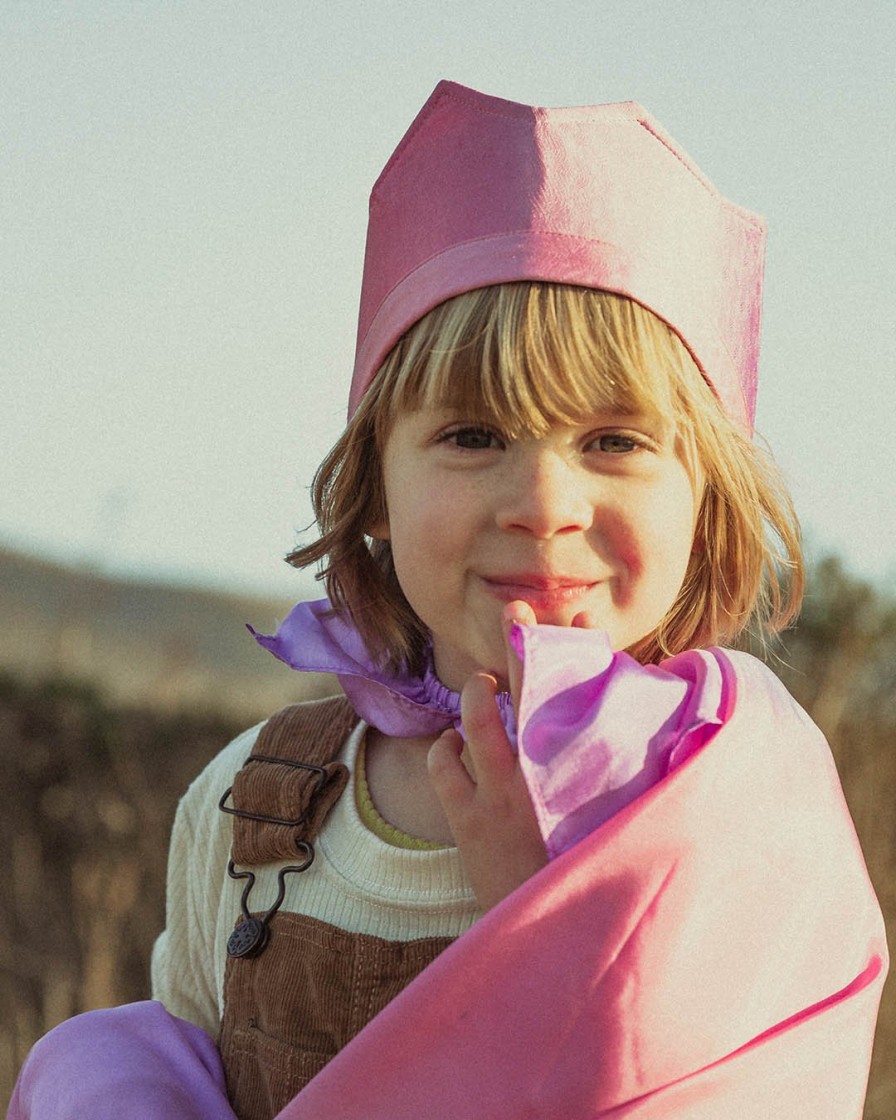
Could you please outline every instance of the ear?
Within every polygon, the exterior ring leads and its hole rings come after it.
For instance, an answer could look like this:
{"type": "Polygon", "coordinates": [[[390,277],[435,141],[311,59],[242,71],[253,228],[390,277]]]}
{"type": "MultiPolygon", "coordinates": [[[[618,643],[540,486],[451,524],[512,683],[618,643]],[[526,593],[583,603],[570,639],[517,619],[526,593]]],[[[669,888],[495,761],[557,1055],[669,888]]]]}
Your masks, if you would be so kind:
{"type": "Polygon", "coordinates": [[[365,513],[369,519],[363,530],[365,535],[375,540],[390,541],[391,535],[388,511],[385,494],[381,484],[376,486],[366,503],[365,513]]]}
{"type": "Polygon", "coordinates": [[[365,534],[375,540],[386,541],[390,540],[391,536],[388,518],[384,516],[365,528],[365,534]]]}

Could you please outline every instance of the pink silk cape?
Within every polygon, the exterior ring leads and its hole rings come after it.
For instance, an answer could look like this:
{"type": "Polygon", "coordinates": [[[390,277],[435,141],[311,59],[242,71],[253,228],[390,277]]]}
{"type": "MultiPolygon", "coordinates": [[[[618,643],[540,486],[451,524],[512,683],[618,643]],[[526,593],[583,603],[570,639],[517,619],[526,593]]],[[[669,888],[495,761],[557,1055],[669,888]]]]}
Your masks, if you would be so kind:
{"type": "Polygon", "coordinates": [[[767,669],[749,657],[712,650],[724,680],[725,711],[720,729],[654,786],[572,846],[459,939],[351,1042],[279,1115],[277,1120],[416,1120],[449,1117],[479,1120],[555,1117],[564,1120],[753,1120],[766,1116],[858,1120],[862,1112],[874,1025],[888,959],[882,921],[825,739],[767,669]]]}

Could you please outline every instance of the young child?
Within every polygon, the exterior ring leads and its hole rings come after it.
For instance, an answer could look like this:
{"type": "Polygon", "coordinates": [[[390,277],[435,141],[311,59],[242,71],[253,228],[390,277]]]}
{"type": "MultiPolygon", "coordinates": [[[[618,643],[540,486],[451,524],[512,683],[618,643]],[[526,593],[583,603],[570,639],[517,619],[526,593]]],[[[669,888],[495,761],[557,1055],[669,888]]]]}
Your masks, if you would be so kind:
{"type": "Polygon", "coordinates": [[[440,82],[373,189],[349,423],[314,482],[320,540],[291,554],[296,566],[324,562],[328,601],[299,605],[265,646],[296,669],[336,672],[346,696],[295,706],[235,741],[196,780],[180,806],[170,854],[168,922],[153,959],[154,1003],[73,1019],[37,1046],[23,1072],[10,1116],[322,1117],[859,1117],[886,955],[881,919],[823,738],[770,673],[749,656],[721,649],[748,627],[775,631],[795,618],[803,584],[796,523],[774,468],[752,442],[765,229],[758,218],[724,200],[656,121],[635,103],[560,110],[532,109],[440,82]],[[78,1088],[47,1112],[53,1085],[76,1069],[78,1088]]]}

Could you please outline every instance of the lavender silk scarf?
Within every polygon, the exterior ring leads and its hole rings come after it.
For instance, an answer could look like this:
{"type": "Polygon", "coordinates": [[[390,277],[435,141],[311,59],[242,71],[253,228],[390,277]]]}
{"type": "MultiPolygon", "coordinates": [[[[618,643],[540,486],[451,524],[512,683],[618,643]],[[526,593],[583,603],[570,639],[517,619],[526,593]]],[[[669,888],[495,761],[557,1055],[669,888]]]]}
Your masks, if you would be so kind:
{"type": "MultiPolygon", "coordinates": [[[[523,664],[523,683],[517,713],[507,693],[498,694],[498,706],[508,736],[516,747],[549,855],[557,856],[634,800],[707,741],[721,725],[730,700],[717,659],[707,651],[690,651],[656,666],[643,666],[623,652],[613,652],[605,632],[564,627],[515,625],[510,639],[523,664]]],[[[451,725],[460,728],[460,696],[438,681],[430,660],[422,676],[389,673],[375,668],[356,629],[324,601],[298,603],[272,637],[252,632],[258,642],[293,669],[334,674],[360,717],[386,734],[403,737],[434,736],[451,725]]]]}

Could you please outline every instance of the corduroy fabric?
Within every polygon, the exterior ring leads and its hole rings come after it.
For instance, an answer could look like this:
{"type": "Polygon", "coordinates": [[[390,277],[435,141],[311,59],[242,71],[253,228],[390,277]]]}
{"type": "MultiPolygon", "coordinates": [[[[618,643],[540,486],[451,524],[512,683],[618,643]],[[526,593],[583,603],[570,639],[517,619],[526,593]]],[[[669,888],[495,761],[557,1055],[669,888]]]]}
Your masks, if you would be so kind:
{"type": "Polygon", "coordinates": [[[337,696],[318,706],[294,705],[282,710],[269,719],[263,728],[244,767],[235,778],[231,793],[233,805],[237,810],[296,822],[290,825],[254,820],[244,816],[235,816],[232,854],[236,864],[254,864],[294,858],[300,841],[313,843],[328,812],[344,790],[348,779],[348,769],[335,759],[346,737],[359,719],[344,696],[337,696]],[[316,772],[296,767],[298,763],[321,768],[326,772],[322,780],[316,772]],[[279,759],[276,763],[258,760],[258,756],[279,759]]]}
{"type": "Polygon", "coordinates": [[[429,938],[412,941],[389,941],[368,935],[349,932],[301,914],[279,913],[272,919],[270,942],[258,958],[228,959],[225,980],[225,1009],[219,1043],[231,1105],[240,1120],[270,1120],[364,1027],[449,945],[453,938],[429,938]]]}

